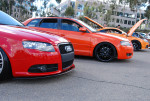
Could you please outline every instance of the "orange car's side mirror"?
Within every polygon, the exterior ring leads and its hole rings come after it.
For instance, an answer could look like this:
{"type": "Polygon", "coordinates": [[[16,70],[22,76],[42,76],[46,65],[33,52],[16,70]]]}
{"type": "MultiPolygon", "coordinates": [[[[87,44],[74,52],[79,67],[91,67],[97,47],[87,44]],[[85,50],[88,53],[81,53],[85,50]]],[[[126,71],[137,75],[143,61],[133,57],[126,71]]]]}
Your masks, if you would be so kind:
{"type": "Polygon", "coordinates": [[[78,29],[80,30],[78,31],[82,32],[86,32],[88,30],[86,28],[82,27],[78,29]]]}

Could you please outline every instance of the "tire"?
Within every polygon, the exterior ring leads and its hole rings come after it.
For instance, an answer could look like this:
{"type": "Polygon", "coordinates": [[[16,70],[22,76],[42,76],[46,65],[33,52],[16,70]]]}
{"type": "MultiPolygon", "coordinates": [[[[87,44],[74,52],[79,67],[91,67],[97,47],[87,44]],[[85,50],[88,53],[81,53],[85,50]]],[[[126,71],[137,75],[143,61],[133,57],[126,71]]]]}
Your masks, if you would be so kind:
{"type": "Polygon", "coordinates": [[[117,55],[117,53],[115,48],[112,44],[108,43],[101,43],[97,46],[96,47],[94,51],[94,55],[99,61],[106,62],[112,61],[117,55]]]}
{"type": "Polygon", "coordinates": [[[139,51],[140,50],[140,46],[139,42],[135,41],[132,41],[132,44],[134,48],[134,51],[139,51]]]}
{"type": "Polygon", "coordinates": [[[0,48],[0,80],[2,80],[11,79],[12,77],[12,72],[9,60],[5,52],[0,48]]]}

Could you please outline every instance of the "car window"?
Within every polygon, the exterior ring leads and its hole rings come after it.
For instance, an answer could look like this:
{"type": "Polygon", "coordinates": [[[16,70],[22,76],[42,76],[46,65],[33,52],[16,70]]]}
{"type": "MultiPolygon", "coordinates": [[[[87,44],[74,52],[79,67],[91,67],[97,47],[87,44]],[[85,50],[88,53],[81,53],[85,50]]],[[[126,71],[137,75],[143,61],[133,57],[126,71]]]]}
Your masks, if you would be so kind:
{"type": "Polygon", "coordinates": [[[103,29],[105,30],[101,30],[98,32],[110,33],[123,34],[121,31],[114,29],[103,29]]]}
{"type": "Polygon", "coordinates": [[[139,39],[139,34],[134,32],[132,35],[134,37],[138,37],[139,39]]]}
{"type": "Polygon", "coordinates": [[[74,31],[79,32],[79,28],[82,26],[78,24],[77,23],[70,20],[64,19],[62,19],[61,24],[61,29],[63,30],[74,31]]]}
{"type": "Polygon", "coordinates": [[[108,31],[106,30],[101,30],[98,32],[102,32],[106,33],[108,31]]]}
{"type": "Polygon", "coordinates": [[[58,26],[57,19],[45,19],[41,22],[40,27],[45,28],[59,29],[58,28],[58,26]]]}
{"type": "Polygon", "coordinates": [[[27,24],[27,26],[36,27],[38,23],[39,23],[41,19],[35,19],[33,20],[27,24]]]}

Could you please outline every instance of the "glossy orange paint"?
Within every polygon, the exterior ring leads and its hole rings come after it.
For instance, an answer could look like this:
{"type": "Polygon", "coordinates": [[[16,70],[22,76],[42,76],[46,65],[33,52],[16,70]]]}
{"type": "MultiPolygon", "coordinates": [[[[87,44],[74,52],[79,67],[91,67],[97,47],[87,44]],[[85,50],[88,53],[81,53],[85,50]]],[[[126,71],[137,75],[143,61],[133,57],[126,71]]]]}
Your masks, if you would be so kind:
{"type": "Polygon", "coordinates": [[[137,22],[127,33],[117,28],[109,27],[104,27],[100,24],[93,20],[88,17],[85,16],[86,19],[100,27],[101,28],[97,30],[99,31],[106,30],[115,30],[121,32],[121,33],[108,32],[106,33],[114,35],[122,37],[129,39],[132,43],[132,41],[136,41],[140,42],[141,46],[140,50],[141,49],[148,49],[149,43],[144,41],[143,39],[135,37],[132,36],[133,32],[135,32],[136,29],[140,26],[142,22],[146,20],[147,19],[143,19],[137,22]]]}
{"type": "MultiPolygon", "coordinates": [[[[97,48],[95,47],[101,43],[105,43],[104,42],[112,44],[116,49],[117,53],[117,58],[120,59],[128,59],[132,58],[133,54],[133,46],[123,46],[119,43],[122,41],[128,41],[130,44],[130,41],[128,39],[119,37],[114,35],[106,34],[99,32],[94,32],[89,29],[91,28],[89,28],[83,24],[80,20],[68,18],[58,17],[45,17],[41,18],[31,18],[22,23],[31,28],[33,28],[39,30],[51,32],[64,37],[69,40],[73,44],[75,51],[75,55],[89,56],[93,56],[94,49],[97,48]],[[64,30],[60,28],[59,27],[54,29],[50,28],[43,28],[38,25],[36,27],[30,26],[27,25],[32,21],[37,19],[41,19],[41,22],[38,23],[40,23],[45,19],[56,19],[60,21],[61,20],[68,20],[75,23],[76,24],[80,26],[81,26],[79,30],[82,30],[80,31],[76,31],[64,30]],[[127,56],[127,53],[131,53],[131,55],[129,56],[127,56]],[[86,29],[86,33],[85,31],[82,31],[86,29]]],[[[58,25],[58,27],[60,23],[61,24],[60,22],[58,25]]]]}
{"type": "MultiPolygon", "coordinates": [[[[66,62],[68,61],[63,61],[62,55],[60,51],[59,45],[62,44],[69,44],[71,43],[67,40],[63,38],[49,33],[50,34],[47,34],[41,31],[42,32],[40,32],[33,30],[30,29],[20,24],[21,26],[12,25],[4,24],[0,23],[0,48],[3,49],[9,59],[11,66],[13,77],[27,77],[44,76],[48,76],[56,74],[59,74],[64,72],[75,68],[75,66],[72,61],[72,63],[66,67],[66,63],[63,69],[63,62],[67,63],[66,62]],[[38,50],[39,49],[33,49],[25,48],[23,47],[23,43],[24,41],[28,41],[46,43],[51,44],[54,48],[55,51],[54,52],[38,50]],[[29,73],[29,69],[33,66],[38,65],[51,65],[54,64],[58,65],[55,70],[50,71],[30,72],[29,73]]],[[[72,53],[72,58],[67,58],[67,60],[72,59],[73,62],[74,57],[74,53],[73,51],[70,53],[66,53],[64,57],[67,57],[67,55],[72,53]]],[[[8,18],[13,20],[10,16],[3,13],[0,10],[0,13],[4,14],[6,16],[8,16],[8,18]]]]}

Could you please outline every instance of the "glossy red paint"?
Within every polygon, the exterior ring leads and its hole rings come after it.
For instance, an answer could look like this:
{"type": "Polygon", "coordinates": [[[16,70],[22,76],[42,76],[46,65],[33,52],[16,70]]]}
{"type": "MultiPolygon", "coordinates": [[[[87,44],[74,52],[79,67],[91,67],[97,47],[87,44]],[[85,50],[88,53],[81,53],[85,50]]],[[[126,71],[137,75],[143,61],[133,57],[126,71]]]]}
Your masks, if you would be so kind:
{"type": "Polygon", "coordinates": [[[0,48],[2,48],[4,50],[8,57],[11,65],[12,72],[14,77],[22,77],[41,76],[46,76],[56,74],[58,74],[65,71],[69,69],[73,69],[75,67],[74,64],[73,64],[66,69],[62,69],[62,60],[60,52],[58,46],[58,44],[63,43],[67,43],[69,42],[65,39],[61,37],[51,34],[47,34],[35,31],[36,30],[29,30],[29,29],[24,27],[20,27],[5,25],[0,25],[0,48]],[[25,41],[33,41],[49,43],[53,45],[55,50],[55,52],[46,52],[33,49],[27,49],[23,47],[22,42],[25,41]],[[28,71],[31,66],[35,65],[39,65],[41,64],[58,64],[58,70],[53,72],[34,73],[29,73],[28,71]]]}

